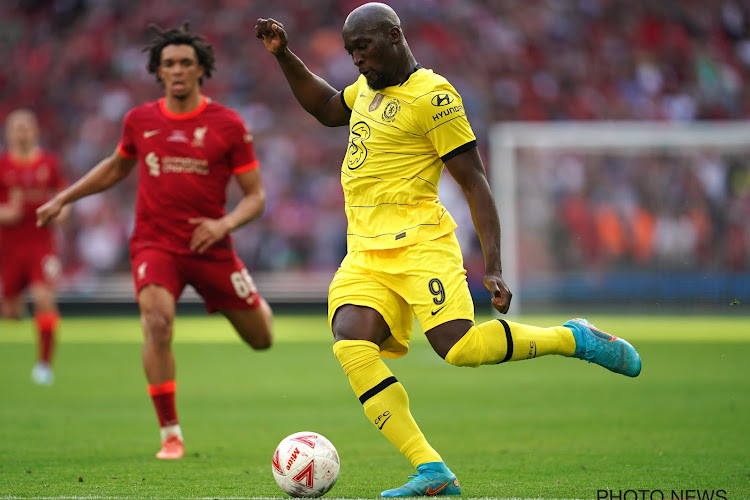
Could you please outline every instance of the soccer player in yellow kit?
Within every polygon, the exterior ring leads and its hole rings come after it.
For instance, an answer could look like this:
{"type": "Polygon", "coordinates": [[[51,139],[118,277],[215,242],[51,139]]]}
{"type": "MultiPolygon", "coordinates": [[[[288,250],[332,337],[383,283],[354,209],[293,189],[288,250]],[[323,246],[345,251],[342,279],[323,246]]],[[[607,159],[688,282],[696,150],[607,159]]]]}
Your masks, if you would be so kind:
{"type": "Polygon", "coordinates": [[[357,81],[340,92],[312,72],[288,49],[288,38],[282,24],[272,19],[258,19],[255,33],[276,58],[298,102],[325,126],[350,126],[349,144],[340,170],[348,224],[348,251],[329,288],[329,320],[335,339],[333,349],[369,419],[418,470],[404,486],[382,492],[382,497],[401,497],[461,494],[459,482],[424,436],[410,413],[407,393],[380,357],[399,358],[407,353],[415,315],[434,350],[449,363],[459,366],[480,366],[555,354],[577,357],[631,377],[640,374],[641,358],[628,342],[598,330],[585,320],[575,319],[557,327],[543,328],[497,319],[475,326],[473,301],[468,288],[461,252],[454,233],[456,223],[438,199],[438,182],[445,165],[465,194],[484,253],[486,287],[493,293],[492,304],[500,313],[507,313],[512,295],[502,278],[499,217],[461,97],[446,79],[419,65],[409,49],[396,13],[384,3],[367,3],[350,12],[342,32],[345,47],[361,74],[357,81]]]}

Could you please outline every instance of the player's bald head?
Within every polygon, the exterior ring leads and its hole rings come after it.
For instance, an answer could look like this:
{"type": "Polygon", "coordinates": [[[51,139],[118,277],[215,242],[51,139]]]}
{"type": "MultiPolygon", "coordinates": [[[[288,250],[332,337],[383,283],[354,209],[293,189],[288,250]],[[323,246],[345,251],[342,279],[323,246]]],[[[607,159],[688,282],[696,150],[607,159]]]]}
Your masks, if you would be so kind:
{"type": "Polygon", "coordinates": [[[353,62],[367,81],[368,86],[375,90],[398,84],[403,83],[414,70],[417,64],[402,33],[400,19],[390,6],[377,2],[371,2],[354,9],[346,19],[342,32],[344,47],[352,57],[353,62]]]}
{"type": "Polygon", "coordinates": [[[401,23],[399,18],[395,11],[389,6],[383,3],[377,2],[370,2],[354,9],[348,16],[344,24],[343,31],[386,32],[394,27],[401,28],[401,23]]]}

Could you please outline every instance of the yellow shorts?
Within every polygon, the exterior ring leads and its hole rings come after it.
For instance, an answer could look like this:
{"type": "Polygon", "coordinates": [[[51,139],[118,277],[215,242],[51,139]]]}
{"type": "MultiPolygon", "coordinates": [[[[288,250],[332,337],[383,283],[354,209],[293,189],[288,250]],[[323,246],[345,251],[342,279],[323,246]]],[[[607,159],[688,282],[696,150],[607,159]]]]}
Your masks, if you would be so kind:
{"type": "Polygon", "coordinates": [[[474,305],[469,290],[460,247],[455,236],[452,232],[435,240],[431,240],[400,248],[349,252],[343,260],[330,285],[328,301],[328,317],[330,326],[336,311],[342,305],[354,305],[370,307],[380,313],[390,328],[392,336],[381,345],[381,356],[394,358],[406,355],[414,324],[415,315],[424,332],[452,320],[463,319],[474,321],[474,305]]]}

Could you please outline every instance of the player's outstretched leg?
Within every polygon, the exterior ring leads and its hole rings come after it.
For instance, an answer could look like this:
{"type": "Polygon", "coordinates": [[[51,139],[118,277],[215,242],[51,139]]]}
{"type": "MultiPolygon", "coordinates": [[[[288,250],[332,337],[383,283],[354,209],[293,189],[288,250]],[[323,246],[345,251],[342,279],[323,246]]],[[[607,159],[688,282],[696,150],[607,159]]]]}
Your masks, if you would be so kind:
{"type": "Polygon", "coordinates": [[[632,377],[638,376],[641,370],[641,359],[634,347],[623,339],[614,336],[600,330],[583,318],[577,318],[568,321],[562,325],[572,330],[576,343],[575,352],[572,356],[604,367],[611,371],[632,377]]]}
{"type": "Polygon", "coordinates": [[[443,462],[432,462],[419,465],[417,474],[409,476],[411,480],[402,486],[398,488],[388,490],[381,492],[381,497],[412,497],[427,496],[450,495],[461,495],[461,489],[457,478],[443,462]]]}
{"type": "Polygon", "coordinates": [[[529,359],[551,354],[555,354],[582,359],[602,366],[614,372],[635,378],[641,371],[641,359],[635,349],[626,341],[601,331],[584,319],[577,318],[568,321],[564,325],[547,328],[536,327],[499,319],[472,326],[459,341],[452,346],[445,356],[445,360],[453,365],[474,367],[486,364],[496,364],[512,361],[529,359]]]}

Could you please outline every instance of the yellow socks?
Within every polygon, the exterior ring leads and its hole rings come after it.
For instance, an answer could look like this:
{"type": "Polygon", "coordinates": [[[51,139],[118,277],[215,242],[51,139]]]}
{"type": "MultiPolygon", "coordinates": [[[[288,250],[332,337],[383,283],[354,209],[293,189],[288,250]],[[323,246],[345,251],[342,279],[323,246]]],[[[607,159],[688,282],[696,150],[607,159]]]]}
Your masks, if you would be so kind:
{"type": "Polygon", "coordinates": [[[502,362],[529,359],[549,354],[558,354],[571,357],[575,350],[575,340],[571,330],[563,326],[545,328],[526,325],[498,319],[474,326],[450,349],[445,358],[446,361],[457,366],[469,366],[474,367],[484,364],[497,364],[502,362]]]}
{"type": "Polygon", "coordinates": [[[394,446],[416,467],[422,463],[443,461],[441,457],[428,443],[410,413],[408,396],[403,387],[396,379],[380,357],[380,348],[372,342],[356,340],[342,340],[334,343],[333,352],[341,364],[355,393],[362,404],[367,417],[394,446]]]}

